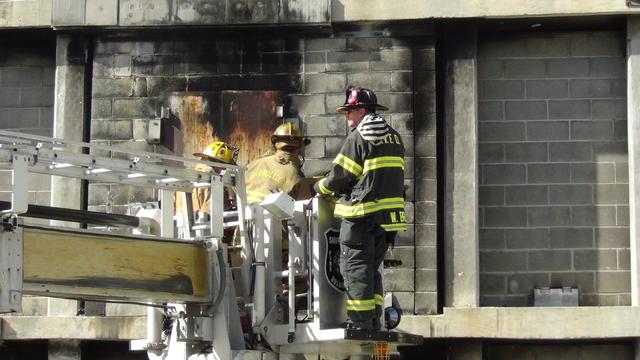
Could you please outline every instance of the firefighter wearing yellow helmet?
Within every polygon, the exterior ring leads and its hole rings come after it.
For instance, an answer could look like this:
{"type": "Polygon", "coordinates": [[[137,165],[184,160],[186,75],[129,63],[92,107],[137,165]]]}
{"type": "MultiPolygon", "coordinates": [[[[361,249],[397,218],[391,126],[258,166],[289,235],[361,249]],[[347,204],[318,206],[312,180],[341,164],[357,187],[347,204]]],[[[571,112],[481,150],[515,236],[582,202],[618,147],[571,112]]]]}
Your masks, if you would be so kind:
{"type": "Polygon", "coordinates": [[[310,143],[310,139],[303,136],[299,127],[292,123],[284,123],[277,127],[271,137],[271,141],[275,149],[275,153],[255,160],[248,164],[248,169],[246,173],[246,185],[248,204],[260,203],[269,193],[285,192],[297,200],[309,198],[312,196],[312,190],[301,169],[302,164],[301,157],[304,147],[310,143]]]}

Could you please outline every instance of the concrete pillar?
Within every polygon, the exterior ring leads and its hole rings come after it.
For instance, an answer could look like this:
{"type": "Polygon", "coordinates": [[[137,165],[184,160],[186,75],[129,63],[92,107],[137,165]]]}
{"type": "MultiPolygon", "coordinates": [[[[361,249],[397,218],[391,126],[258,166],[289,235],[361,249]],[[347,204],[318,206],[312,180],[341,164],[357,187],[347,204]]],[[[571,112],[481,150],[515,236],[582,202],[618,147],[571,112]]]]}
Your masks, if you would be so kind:
{"type": "Polygon", "coordinates": [[[48,360],[80,360],[81,358],[80,340],[50,340],[48,348],[48,360]]]}
{"type": "Polygon", "coordinates": [[[479,226],[478,205],[478,176],[477,83],[477,33],[471,26],[451,26],[443,31],[445,38],[443,42],[445,61],[445,92],[444,115],[445,141],[445,198],[444,231],[445,253],[444,257],[445,285],[445,307],[477,307],[479,303],[479,261],[478,230],[479,226]]]}
{"type": "Polygon", "coordinates": [[[640,222],[640,127],[640,16],[629,16],[627,24],[627,72],[628,144],[629,190],[630,235],[631,263],[631,301],[633,306],[640,306],[640,269],[639,265],[640,257],[639,234],[638,229],[640,222]]]}

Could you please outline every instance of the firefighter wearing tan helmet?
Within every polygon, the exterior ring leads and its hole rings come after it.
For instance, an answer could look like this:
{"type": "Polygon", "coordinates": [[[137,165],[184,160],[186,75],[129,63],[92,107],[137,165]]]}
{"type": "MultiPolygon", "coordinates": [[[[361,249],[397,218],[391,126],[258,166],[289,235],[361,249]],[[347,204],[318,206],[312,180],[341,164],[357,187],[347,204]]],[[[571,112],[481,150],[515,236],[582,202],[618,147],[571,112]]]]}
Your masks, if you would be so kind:
{"type": "Polygon", "coordinates": [[[301,169],[302,164],[301,157],[304,147],[310,143],[310,139],[303,136],[299,127],[292,123],[284,123],[277,127],[271,137],[271,141],[275,149],[275,153],[255,160],[248,164],[246,175],[246,185],[248,204],[260,203],[269,193],[284,192],[297,200],[306,199],[312,197],[312,190],[301,169]]]}

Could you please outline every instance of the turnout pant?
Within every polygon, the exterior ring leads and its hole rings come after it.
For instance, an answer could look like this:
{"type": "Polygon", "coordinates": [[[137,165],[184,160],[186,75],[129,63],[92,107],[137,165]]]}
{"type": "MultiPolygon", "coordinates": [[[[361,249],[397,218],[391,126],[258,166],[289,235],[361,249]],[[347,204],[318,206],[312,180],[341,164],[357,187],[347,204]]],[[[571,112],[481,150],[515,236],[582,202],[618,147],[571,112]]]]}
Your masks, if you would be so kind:
{"type": "Polygon", "coordinates": [[[340,245],[341,249],[340,264],[340,271],[343,277],[347,297],[346,304],[347,314],[350,320],[356,325],[363,328],[379,328],[381,323],[377,320],[382,316],[383,294],[382,278],[379,269],[390,243],[394,240],[396,232],[386,232],[377,224],[369,218],[359,218],[357,219],[342,219],[340,231],[340,245]]]}

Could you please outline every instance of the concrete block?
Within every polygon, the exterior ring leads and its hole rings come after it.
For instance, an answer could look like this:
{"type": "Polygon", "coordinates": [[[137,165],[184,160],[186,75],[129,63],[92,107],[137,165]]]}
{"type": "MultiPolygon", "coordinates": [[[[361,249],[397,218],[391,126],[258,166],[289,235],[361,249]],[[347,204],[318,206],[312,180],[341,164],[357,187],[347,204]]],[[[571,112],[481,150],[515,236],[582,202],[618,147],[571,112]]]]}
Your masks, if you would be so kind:
{"type": "Polygon", "coordinates": [[[527,269],[527,252],[501,251],[480,251],[480,266],[483,271],[492,272],[506,272],[523,271],[527,269]]]}
{"type": "Polygon", "coordinates": [[[598,100],[594,99],[591,104],[592,108],[592,119],[603,119],[607,120],[618,119],[627,119],[627,113],[626,100],[612,99],[602,100],[598,100]]]}
{"type": "Polygon", "coordinates": [[[592,142],[594,158],[595,161],[602,162],[612,161],[615,162],[628,162],[628,146],[626,141],[613,141],[611,142],[592,142]]]}
{"type": "Polygon", "coordinates": [[[481,93],[480,100],[503,99],[523,99],[525,96],[525,92],[524,81],[516,80],[484,80],[479,83],[481,87],[481,93]]]}
{"type": "Polygon", "coordinates": [[[146,77],[147,96],[158,96],[167,93],[175,91],[186,91],[187,87],[187,77],[146,77]]]}
{"type": "Polygon", "coordinates": [[[572,56],[592,56],[590,57],[601,56],[614,55],[613,48],[614,37],[608,36],[585,36],[583,37],[575,37],[571,39],[571,45],[570,47],[572,56]]]}
{"type": "Polygon", "coordinates": [[[414,131],[414,120],[412,114],[392,114],[390,124],[400,135],[413,135],[414,131]]]}
{"type": "MultiPolygon", "coordinates": [[[[436,135],[425,135],[415,138],[415,147],[414,151],[416,156],[427,157],[436,157],[436,135]]],[[[409,135],[406,142],[403,137],[403,141],[406,151],[406,152],[410,152],[411,146],[411,141],[413,141],[413,136],[409,135]]]]}
{"type": "Polygon", "coordinates": [[[552,78],[565,78],[586,77],[589,73],[589,58],[560,58],[558,59],[546,59],[546,65],[547,77],[552,78]]]}
{"type": "MultiPolygon", "coordinates": [[[[305,116],[315,114],[325,114],[325,95],[292,95],[291,98],[291,110],[292,114],[300,115],[304,114],[305,116]]],[[[332,108],[333,107],[341,105],[342,104],[331,104],[332,108]]],[[[330,108],[329,106],[326,108],[330,108]]]]}
{"type": "MultiPolygon", "coordinates": [[[[390,91],[407,92],[414,90],[414,78],[417,72],[405,71],[395,71],[390,74],[391,76],[391,82],[390,91]]],[[[431,72],[424,72],[427,75],[419,78],[424,80],[426,85],[432,85],[431,79],[433,78],[433,86],[435,83],[435,72],[429,71],[431,72]]],[[[435,85],[431,88],[435,90],[435,85]]],[[[423,72],[420,72],[421,75],[423,72]]]]}
{"type": "Polygon", "coordinates": [[[262,71],[266,74],[277,74],[281,73],[296,74],[300,73],[302,66],[302,54],[298,52],[284,52],[280,53],[266,53],[262,54],[262,71]]]}
{"type": "MultiPolygon", "coordinates": [[[[411,113],[413,110],[413,98],[411,93],[377,93],[379,103],[384,105],[388,107],[390,112],[405,113],[411,113]]],[[[427,97],[427,99],[434,99],[431,97],[427,97]]]]}
{"type": "Polygon", "coordinates": [[[305,147],[304,151],[304,155],[306,159],[312,159],[310,158],[317,159],[323,158],[326,156],[327,158],[331,157],[325,155],[325,137],[311,137],[311,143],[305,147]]]}
{"type": "Polygon", "coordinates": [[[547,143],[520,143],[518,144],[505,144],[506,162],[543,162],[547,161],[547,143]]]}
{"type": "Polygon", "coordinates": [[[437,270],[416,269],[415,271],[416,291],[437,291],[437,270]]]}
{"type": "Polygon", "coordinates": [[[518,141],[525,140],[525,123],[521,122],[483,122],[479,124],[479,139],[481,142],[494,141],[518,141]]]}
{"type": "Polygon", "coordinates": [[[119,24],[123,26],[138,25],[152,25],[169,24],[171,19],[170,20],[171,3],[164,0],[120,0],[119,24]]]}
{"type": "Polygon", "coordinates": [[[549,188],[545,185],[525,185],[523,186],[509,186],[505,187],[505,205],[544,205],[549,203],[549,188]]]}
{"type": "Polygon", "coordinates": [[[544,228],[531,228],[527,229],[505,229],[506,245],[508,249],[530,249],[549,248],[549,240],[548,229],[544,228]]]}
{"type": "Polygon", "coordinates": [[[574,79],[570,81],[570,96],[573,98],[623,98],[626,94],[626,81],[623,79],[574,79]]]}
{"type": "Polygon", "coordinates": [[[527,209],[524,207],[488,207],[483,210],[484,223],[483,226],[488,227],[522,227],[527,226],[527,209]]]}
{"type": "Polygon", "coordinates": [[[479,59],[477,63],[478,80],[493,79],[503,79],[504,66],[502,60],[486,59],[479,59]]]}
{"type": "Polygon", "coordinates": [[[612,226],[616,225],[616,212],[615,206],[574,206],[572,209],[572,225],[581,226],[612,226]]]}
{"type": "Polygon", "coordinates": [[[436,225],[415,224],[415,246],[435,246],[436,242],[436,225]]]}
{"type": "Polygon", "coordinates": [[[4,87],[0,89],[0,108],[14,108],[20,106],[20,88],[14,88],[4,87]]]}
{"type": "Polygon", "coordinates": [[[630,243],[630,235],[628,227],[599,227],[595,229],[595,240],[597,248],[628,248],[630,243]]]}
{"type": "Polygon", "coordinates": [[[311,115],[306,117],[304,122],[307,136],[346,136],[346,123],[342,115],[324,116],[317,116],[311,115]]]}
{"type": "Polygon", "coordinates": [[[503,205],[505,204],[505,188],[502,186],[480,186],[479,189],[479,202],[480,206],[503,205]]]}
{"type": "Polygon", "coordinates": [[[615,176],[614,163],[575,163],[571,165],[571,182],[576,183],[611,183],[615,182],[615,176]]]}
{"type": "Polygon", "coordinates": [[[482,165],[482,184],[522,184],[526,182],[526,166],[518,164],[507,164],[503,165],[482,165]]]}
{"type": "Polygon", "coordinates": [[[340,72],[346,72],[369,71],[369,52],[348,52],[338,51],[336,52],[331,52],[327,53],[327,71],[340,72]]]}
{"type": "Polygon", "coordinates": [[[38,109],[14,109],[16,108],[6,109],[0,108],[0,128],[5,129],[30,128],[35,128],[39,127],[39,120],[40,114],[38,109]]]}
{"type": "Polygon", "coordinates": [[[478,58],[482,59],[487,58],[505,58],[521,57],[525,56],[525,48],[526,44],[521,36],[506,36],[495,40],[496,41],[482,41],[478,42],[478,58]]]}
{"type": "Polygon", "coordinates": [[[393,249],[389,249],[386,254],[385,257],[386,260],[396,260],[400,262],[400,265],[392,267],[395,269],[415,269],[415,260],[416,256],[415,253],[416,249],[412,246],[401,246],[397,244],[393,249]]]}
{"type": "Polygon", "coordinates": [[[561,205],[565,204],[569,204],[573,205],[578,204],[592,204],[593,202],[592,185],[549,185],[549,198],[551,204],[557,204],[561,205]]]}
{"type": "Polygon", "coordinates": [[[426,180],[419,180],[415,181],[416,193],[416,200],[421,201],[437,201],[437,181],[434,179],[428,179],[426,180]]]}
{"type": "Polygon", "coordinates": [[[436,102],[435,99],[435,91],[431,91],[421,94],[417,94],[413,105],[416,116],[420,115],[425,114],[425,115],[435,113],[436,102]]]}
{"type": "Polygon", "coordinates": [[[501,163],[505,162],[505,145],[497,143],[480,143],[478,147],[478,160],[480,164],[493,163],[501,163]]]}
{"type": "MultiPolygon", "coordinates": [[[[400,232],[397,233],[395,240],[395,246],[401,247],[399,246],[413,247],[415,244],[415,238],[414,227],[412,226],[408,226],[406,231],[400,232]]],[[[407,206],[407,208],[413,208],[412,204],[407,206]]]]}
{"type": "Polygon", "coordinates": [[[568,89],[570,83],[566,80],[527,80],[525,89],[527,99],[551,99],[567,98],[569,94],[568,89]]]}
{"type": "Polygon", "coordinates": [[[630,250],[628,249],[617,249],[618,265],[618,270],[629,270],[631,269],[630,264],[630,250]]]}
{"type": "Polygon", "coordinates": [[[618,294],[586,294],[581,296],[580,305],[585,306],[619,306],[619,298],[618,294]]]}
{"type": "Polygon", "coordinates": [[[550,100],[548,103],[549,108],[548,113],[549,119],[585,119],[590,118],[590,100],[550,100]]]}
{"type": "Polygon", "coordinates": [[[598,293],[628,293],[631,291],[630,280],[630,275],[628,271],[601,271],[596,273],[596,285],[598,293]]]}
{"type": "Polygon", "coordinates": [[[549,161],[557,162],[566,161],[590,161],[592,158],[592,153],[591,144],[586,142],[555,142],[549,144],[549,161]]]}
{"type": "MultiPolygon", "coordinates": [[[[595,277],[593,272],[577,272],[574,271],[570,272],[552,272],[550,275],[550,287],[579,287],[581,294],[589,293],[593,293],[595,290],[595,277]]],[[[581,303],[580,305],[586,305],[581,303]]]]}
{"type": "MultiPolygon", "coordinates": [[[[375,91],[376,93],[382,91],[392,91],[391,86],[392,82],[391,78],[394,73],[388,72],[367,72],[365,73],[350,73],[346,75],[346,83],[352,85],[371,89],[375,91]]],[[[339,89],[334,91],[344,91],[346,88],[346,84],[339,89]]],[[[342,74],[326,74],[329,75],[336,75],[345,76],[342,74]]]]}
{"type": "MultiPolygon", "coordinates": [[[[436,172],[437,164],[435,158],[428,158],[420,157],[415,159],[415,170],[416,178],[425,179],[436,179],[436,172]]],[[[409,166],[408,165],[408,160],[409,159],[405,158],[405,176],[408,171],[409,166]]]]}
{"type": "Polygon", "coordinates": [[[29,67],[5,67],[1,69],[0,85],[4,87],[33,87],[42,85],[43,81],[43,74],[41,68],[29,67]]]}
{"type": "Polygon", "coordinates": [[[91,119],[102,118],[107,118],[111,117],[112,113],[111,104],[111,99],[93,99],[91,106],[91,119]]]}
{"type": "Polygon", "coordinates": [[[595,57],[590,59],[590,76],[596,77],[617,78],[624,78],[626,75],[626,62],[624,58],[608,57],[595,57]]]}
{"type": "Polygon", "coordinates": [[[307,159],[304,164],[303,169],[306,176],[322,176],[328,172],[331,168],[332,162],[331,164],[331,159],[307,159]]]}
{"type": "Polygon", "coordinates": [[[634,351],[632,344],[604,344],[590,345],[586,344],[580,347],[580,360],[593,360],[616,359],[633,359],[634,351]]]}
{"type": "Polygon", "coordinates": [[[571,214],[570,207],[564,206],[555,206],[547,207],[541,206],[543,207],[531,207],[527,208],[527,226],[567,226],[571,224],[571,214]]]}
{"type": "Polygon", "coordinates": [[[616,209],[616,225],[623,226],[628,226],[630,225],[630,221],[629,206],[617,206],[616,209]]]}
{"type": "Polygon", "coordinates": [[[340,92],[346,89],[347,84],[346,75],[338,73],[322,73],[320,74],[310,74],[304,75],[304,87],[306,93],[323,93],[340,92]]]}
{"type": "Polygon", "coordinates": [[[519,294],[530,295],[533,291],[534,288],[549,287],[549,275],[545,273],[529,273],[525,274],[515,274],[507,276],[506,280],[507,284],[508,294],[519,294]]]}
{"type": "Polygon", "coordinates": [[[326,72],[326,52],[306,52],[304,58],[304,70],[305,74],[321,72],[326,72]]]}
{"type": "Polygon", "coordinates": [[[118,0],[86,0],[86,6],[85,23],[86,25],[105,26],[109,25],[114,26],[118,24],[118,0]]]}
{"type": "Polygon", "coordinates": [[[544,78],[546,73],[545,61],[542,59],[512,59],[504,62],[504,70],[505,78],[510,79],[527,79],[544,78]]]}
{"type": "Polygon", "coordinates": [[[414,112],[414,126],[413,130],[414,134],[422,135],[426,134],[430,134],[432,135],[436,134],[436,124],[435,113],[427,113],[420,111],[416,109],[414,112]]]}
{"type": "Polygon", "coordinates": [[[604,250],[587,249],[589,250],[573,250],[573,259],[574,269],[583,271],[586,270],[617,270],[617,251],[613,249],[604,250]]]}
{"type": "Polygon", "coordinates": [[[506,237],[504,229],[485,229],[481,228],[479,231],[479,246],[481,250],[504,249],[506,248],[506,237]]]}
{"type": "Polygon", "coordinates": [[[92,96],[95,98],[128,97],[133,94],[133,86],[131,78],[94,78],[92,84],[92,96]]]}
{"type": "Polygon", "coordinates": [[[505,104],[505,120],[542,120],[547,119],[547,101],[507,101],[505,104]]]}
{"type": "Polygon", "coordinates": [[[156,100],[147,98],[140,98],[138,99],[114,99],[113,104],[113,116],[123,118],[155,118],[157,105],[156,100]]]}
{"type": "Polygon", "coordinates": [[[128,140],[133,138],[133,125],[131,120],[93,120],[91,126],[91,140],[128,140]]]}
{"type": "Polygon", "coordinates": [[[571,121],[571,136],[572,140],[612,140],[614,136],[613,122],[607,121],[571,121]]]}
{"type": "Polygon", "coordinates": [[[414,314],[414,292],[395,292],[394,295],[398,301],[398,303],[403,314],[414,314]]]}
{"type": "Polygon", "coordinates": [[[526,55],[533,57],[567,57],[570,53],[570,43],[571,37],[556,36],[539,36],[541,37],[532,36],[526,38],[526,55]]]}
{"type": "Polygon", "coordinates": [[[411,49],[382,49],[384,50],[370,52],[370,71],[385,71],[412,70],[412,53],[411,49]]]}
{"type": "Polygon", "coordinates": [[[480,293],[487,295],[501,295],[506,293],[506,287],[505,276],[501,274],[480,274],[480,293]]]}
{"type": "Polygon", "coordinates": [[[137,97],[147,97],[148,95],[148,90],[146,78],[142,77],[137,77],[133,79],[132,88],[132,96],[137,97]]]}
{"type": "Polygon", "coordinates": [[[52,26],[81,26],[85,24],[85,15],[86,3],[85,1],[69,0],[54,0],[53,3],[52,26]]]}
{"type": "Polygon", "coordinates": [[[421,224],[435,224],[437,217],[436,205],[435,202],[423,201],[415,201],[415,222],[421,224]]]}
{"type": "Polygon", "coordinates": [[[430,314],[437,314],[437,292],[415,292],[415,314],[423,315],[430,314]]]}
{"type": "Polygon", "coordinates": [[[600,184],[595,186],[594,191],[595,191],[594,196],[595,202],[598,204],[628,204],[629,201],[628,196],[629,187],[625,184],[600,184]]]}
{"type": "Polygon", "coordinates": [[[327,137],[324,141],[324,145],[325,157],[332,159],[338,154],[344,143],[344,137],[327,137]]]}
{"type": "Polygon", "coordinates": [[[528,254],[529,259],[528,270],[535,271],[548,271],[571,270],[572,266],[571,251],[567,250],[545,250],[543,251],[530,251],[528,254]]]}
{"type": "Polygon", "coordinates": [[[383,287],[387,292],[392,291],[415,291],[414,276],[414,269],[385,269],[383,277],[383,287]]]}
{"type": "Polygon", "coordinates": [[[305,39],[304,48],[305,46],[305,51],[315,51],[338,50],[345,50],[347,42],[346,43],[346,38],[317,38],[315,39],[305,39]]]}
{"type": "Polygon", "coordinates": [[[614,139],[617,140],[622,140],[622,141],[626,140],[628,136],[627,133],[628,128],[626,119],[621,121],[614,121],[614,139]]]}
{"type": "Polygon", "coordinates": [[[559,140],[569,140],[569,121],[546,121],[544,122],[528,122],[526,125],[527,140],[532,141],[559,140]]]}
{"type": "Polygon", "coordinates": [[[504,103],[501,101],[478,101],[478,121],[504,120],[504,103]]]}
{"type": "Polygon", "coordinates": [[[570,181],[570,168],[569,164],[527,164],[527,179],[528,183],[564,183],[570,181]]]}
{"type": "Polygon", "coordinates": [[[594,246],[594,237],[592,228],[572,227],[564,227],[560,228],[549,228],[549,240],[551,248],[567,248],[571,249],[580,248],[590,248],[594,246]]]}
{"type": "Polygon", "coordinates": [[[427,48],[415,48],[413,52],[413,61],[415,69],[413,70],[421,70],[430,71],[435,70],[435,51],[434,47],[429,47],[427,48]]]}
{"type": "Polygon", "coordinates": [[[437,270],[437,261],[436,246],[415,246],[415,269],[424,269],[437,270]]]}
{"type": "Polygon", "coordinates": [[[53,106],[54,100],[54,88],[49,86],[45,87],[24,87],[20,89],[20,95],[21,105],[24,107],[48,107],[53,106]]]}

